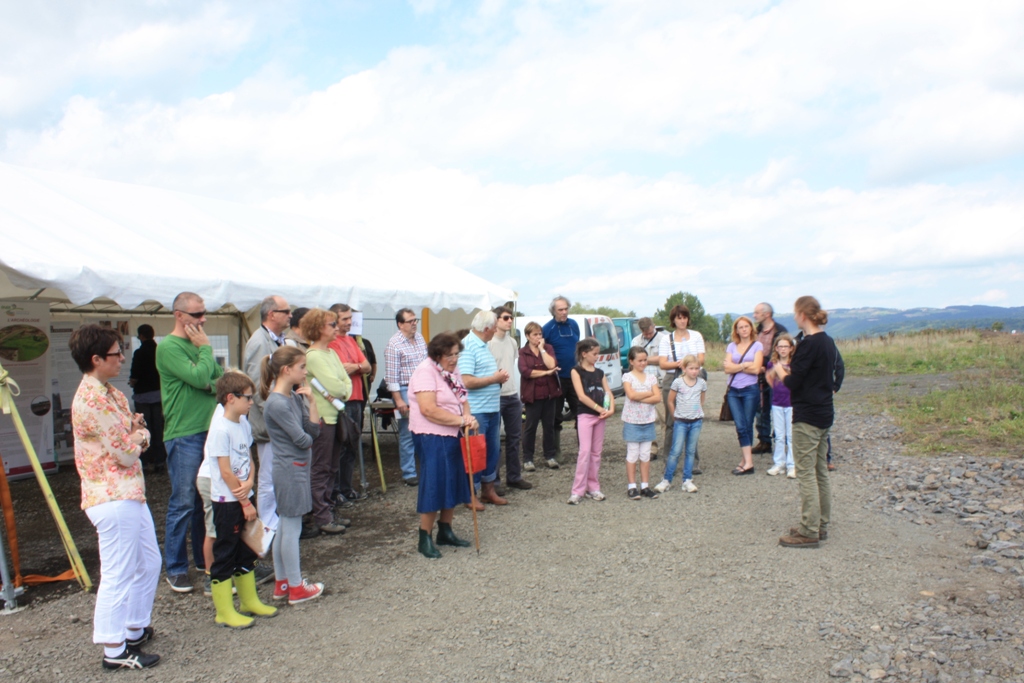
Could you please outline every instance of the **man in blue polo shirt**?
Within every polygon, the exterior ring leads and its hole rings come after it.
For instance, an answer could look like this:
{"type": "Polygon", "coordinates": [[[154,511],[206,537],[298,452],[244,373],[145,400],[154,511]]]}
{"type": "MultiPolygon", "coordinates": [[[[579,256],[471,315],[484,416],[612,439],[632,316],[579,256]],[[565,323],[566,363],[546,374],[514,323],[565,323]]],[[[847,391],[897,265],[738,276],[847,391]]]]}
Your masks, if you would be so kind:
{"type": "Polygon", "coordinates": [[[554,318],[542,327],[544,340],[554,348],[557,364],[560,369],[558,374],[563,396],[568,403],[569,414],[565,421],[575,421],[577,412],[578,400],[571,379],[571,369],[576,366],[575,355],[576,345],[581,339],[579,325],[568,317],[571,305],[568,299],[563,296],[558,296],[552,300],[549,310],[554,318]]]}
{"type": "Polygon", "coordinates": [[[487,345],[494,335],[497,327],[494,311],[485,310],[477,313],[472,322],[470,332],[463,340],[464,348],[459,358],[458,368],[468,392],[468,398],[471,412],[478,422],[480,431],[486,437],[487,449],[486,469],[474,477],[481,487],[480,501],[503,506],[509,502],[499,495],[495,488],[500,457],[500,397],[501,385],[510,379],[509,372],[498,369],[497,364],[487,345]]]}

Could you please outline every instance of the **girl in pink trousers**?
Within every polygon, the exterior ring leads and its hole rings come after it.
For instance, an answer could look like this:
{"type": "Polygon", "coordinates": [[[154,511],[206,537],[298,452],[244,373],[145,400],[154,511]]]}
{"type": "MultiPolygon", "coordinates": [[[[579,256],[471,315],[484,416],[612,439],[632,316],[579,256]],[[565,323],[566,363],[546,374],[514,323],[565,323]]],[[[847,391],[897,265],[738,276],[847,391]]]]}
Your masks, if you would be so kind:
{"type": "Polygon", "coordinates": [[[571,372],[571,378],[579,403],[577,418],[579,450],[574,481],[570,498],[567,502],[571,505],[577,505],[584,496],[600,502],[606,498],[601,491],[598,478],[606,421],[614,412],[614,401],[606,376],[595,364],[599,353],[599,344],[594,338],[586,338],[577,343],[575,354],[577,365],[571,372]]]}

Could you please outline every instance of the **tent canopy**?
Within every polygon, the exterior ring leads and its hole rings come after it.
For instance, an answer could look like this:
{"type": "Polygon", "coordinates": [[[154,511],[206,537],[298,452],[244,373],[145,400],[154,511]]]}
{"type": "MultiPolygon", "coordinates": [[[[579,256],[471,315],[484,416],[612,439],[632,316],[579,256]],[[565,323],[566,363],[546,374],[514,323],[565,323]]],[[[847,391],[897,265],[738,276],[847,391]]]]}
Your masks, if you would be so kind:
{"type": "Polygon", "coordinates": [[[405,306],[435,310],[488,308],[517,298],[512,290],[487,281],[410,246],[388,241],[391,236],[356,226],[292,215],[166,190],[36,170],[0,163],[0,299],[26,297],[82,305],[106,298],[126,310],[154,301],[169,309],[176,294],[187,290],[200,294],[211,312],[229,303],[242,312],[253,308],[269,293],[280,294],[291,302],[326,305],[342,301],[359,310],[397,309],[405,306]]]}

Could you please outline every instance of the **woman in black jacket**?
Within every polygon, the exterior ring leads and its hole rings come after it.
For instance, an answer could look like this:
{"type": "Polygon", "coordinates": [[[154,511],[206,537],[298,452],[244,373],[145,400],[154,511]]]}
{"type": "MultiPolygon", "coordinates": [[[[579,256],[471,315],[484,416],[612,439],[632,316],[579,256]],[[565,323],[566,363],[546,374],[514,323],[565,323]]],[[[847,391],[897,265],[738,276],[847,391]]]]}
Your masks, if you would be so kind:
{"type": "Polygon", "coordinates": [[[818,547],[820,541],[826,538],[831,509],[831,494],[827,460],[829,431],[834,421],[833,395],[835,387],[836,347],[834,342],[821,328],[829,318],[814,296],[802,296],[794,304],[794,316],[797,324],[804,333],[804,339],[798,344],[788,373],[783,370],[783,382],[791,391],[793,410],[793,447],[801,504],[801,525],[790,529],[790,534],[780,537],[780,544],[787,547],[818,547]]]}

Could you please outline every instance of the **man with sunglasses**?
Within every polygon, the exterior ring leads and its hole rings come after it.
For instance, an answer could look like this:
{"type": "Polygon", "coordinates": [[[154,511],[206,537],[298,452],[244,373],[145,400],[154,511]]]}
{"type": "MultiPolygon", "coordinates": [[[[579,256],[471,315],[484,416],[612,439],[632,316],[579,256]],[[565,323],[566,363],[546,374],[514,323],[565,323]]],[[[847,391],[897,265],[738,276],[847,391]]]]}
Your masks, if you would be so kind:
{"type": "Polygon", "coordinates": [[[427,346],[425,340],[417,331],[419,320],[411,309],[403,308],[396,313],[396,324],[399,330],[390,339],[385,351],[385,375],[387,388],[391,393],[394,401],[399,432],[399,456],[403,480],[407,486],[416,486],[419,482],[416,469],[415,448],[409,426],[409,408],[407,390],[409,381],[414,371],[427,355],[427,346]]]}
{"type": "Polygon", "coordinates": [[[203,503],[196,489],[196,477],[204,456],[204,448],[208,429],[217,404],[215,382],[224,372],[214,357],[212,347],[203,328],[206,321],[206,309],[202,298],[193,292],[183,292],[175,298],[172,306],[175,323],[173,331],[157,346],[156,361],[160,375],[164,417],[164,438],[171,489],[165,529],[165,558],[168,583],[175,592],[188,593],[194,589],[188,575],[187,537],[190,524],[195,565],[201,572],[206,570],[203,549],[205,534],[203,503]]]}
{"type": "MultiPolygon", "coordinates": [[[[507,486],[527,491],[533,487],[532,483],[522,478],[522,466],[520,458],[520,446],[523,418],[523,405],[520,399],[520,379],[518,367],[519,347],[511,332],[514,317],[512,311],[503,305],[492,309],[497,319],[494,337],[487,343],[488,349],[496,361],[499,370],[504,371],[508,374],[509,380],[501,384],[500,397],[500,419],[504,426],[505,436],[505,465],[507,486]]],[[[505,495],[499,488],[498,495],[505,495]]],[[[500,482],[500,462],[498,479],[500,482]]]]}

